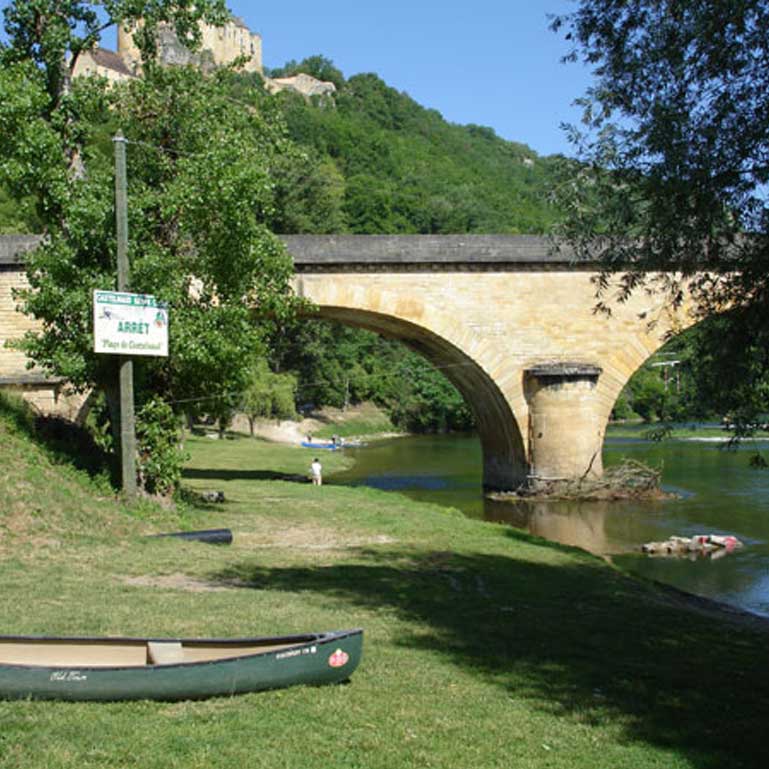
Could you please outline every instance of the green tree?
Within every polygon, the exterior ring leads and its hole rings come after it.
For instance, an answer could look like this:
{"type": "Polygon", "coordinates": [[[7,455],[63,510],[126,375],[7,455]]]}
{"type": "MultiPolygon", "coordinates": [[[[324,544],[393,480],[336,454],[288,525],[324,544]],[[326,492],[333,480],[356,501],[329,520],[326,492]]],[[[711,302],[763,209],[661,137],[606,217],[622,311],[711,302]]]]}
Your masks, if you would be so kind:
{"type": "Polygon", "coordinates": [[[629,388],[632,400],[632,410],[646,422],[651,422],[657,419],[665,418],[666,411],[665,404],[667,393],[665,385],[657,370],[644,367],[633,377],[629,388]]]}
{"type": "Polygon", "coordinates": [[[423,358],[399,342],[383,338],[371,332],[327,322],[309,322],[305,319],[294,328],[289,328],[270,341],[274,367],[294,372],[298,379],[299,403],[319,407],[329,405],[340,408],[365,401],[372,401],[385,409],[395,425],[414,432],[430,432],[473,429],[473,417],[462,397],[441,372],[435,369],[423,358]]]}
{"type": "Polygon", "coordinates": [[[260,418],[275,419],[292,419],[296,417],[295,401],[297,388],[297,381],[295,376],[285,373],[276,374],[272,372],[264,358],[258,358],[251,369],[251,380],[241,399],[241,408],[248,419],[251,434],[253,437],[255,421],[260,418]]]}
{"type": "Polygon", "coordinates": [[[41,224],[35,215],[33,202],[29,199],[17,201],[7,194],[4,190],[0,189],[0,234],[17,234],[38,232],[41,228],[41,224]]]}
{"type": "Polygon", "coordinates": [[[325,234],[338,233],[345,230],[342,206],[344,197],[345,181],[333,163],[320,161],[308,153],[296,151],[275,158],[271,170],[274,180],[274,201],[273,212],[269,219],[271,231],[282,234],[325,234]]]}
{"type": "Polygon", "coordinates": [[[96,4],[32,1],[11,3],[5,14],[9,42],[0,53],[0,184],[18,197],[34,196],[47,239],[26,264],[31,288],[22,295],[25,310],[41,322],[42,331],[27,335],[24,348],[36,365],[68,380],[76,390],[103,389],[110,405],[113,433],[118,436],[116,360],[92,353],[91,290],[116,286],[112,160],[104,154],[99,129],[120,126],[128,138],[131,290],[155,294],[171,306],[171,353],[168,359],[145,359],[135,366],[139,407],[154,395],[171,404],[202,402],[245,390],[249,379],[249,362],[262,352],[265,322],[279,322],[291,314],[290,259],[266,226],[274,208],[272,170],[277,158],[291,150],[281,125],[264,116],[256,92],[250,103],[236,104],[227,96],[233,74],[224,70],[209,78],[190,68],[163,69],[153,64],[151,30],[160,21],[174,22],[182,39],[195,41],[197,19],[221,20],[224,6],[217,0],[189,2],[114,2],[96,4]],[[69,83],[67,58],[95,44],[106,23],[138,18],[144,18],[146,34],[139,39],[145,55],[145,77],[111,89],[99,78],[81,78],[69,83]],[[105,22],[95,14],[95,4],[109,15],[105,22]]]}
{"type": "Polygon", "coordinates": [[[617,282],[621,298],[653,281],[653,288],[667,290],[673,304],[682,302],[687,287],[693,292],[701,319],[730,308],[719,327],[731,343],[709,345],[710,367],[730,383],[736,370],[741,373],[740,387],[722,388],[722,403],[742,412],[764,408],[769,362],[761,352],[769,347],[769,203],[766,192],[769,181],[769,5],[755,0],[712,0],[706,3],[676,0],[579,0],[576,12],[553,21],[575,43],[571,59],[580,59],[593,68],[596,82],[581,101],[584,108],[583,126],[570,131],[584,165],[578,175],[562,186],[562,205],[569,216],[561,232],[581,254],[600,255],[606,270],[599,284],[600,307],[609,311],[608,288],[617,282]]]}

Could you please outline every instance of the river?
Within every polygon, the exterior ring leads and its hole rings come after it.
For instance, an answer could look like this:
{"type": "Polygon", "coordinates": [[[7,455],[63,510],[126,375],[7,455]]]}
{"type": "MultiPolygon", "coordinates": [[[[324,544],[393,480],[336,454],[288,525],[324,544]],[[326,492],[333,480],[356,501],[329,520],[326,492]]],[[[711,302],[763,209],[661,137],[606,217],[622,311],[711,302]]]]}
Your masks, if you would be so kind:
{"type": "Polygon", "coordinates": [[[481,487],[481,448],[476,436],[441,435],[405,437],[374,443],[366,447],[345,449],[356,459],[354,468],[334,476],[331,482],[367,486],[403,493],[412,498],[457,508],[470,517],[504,522],[543,537],[605,555],[626,570],[769,617],[769,471],[749,468],[750,452],[769,449],[769,442],[751,443],[735,451],[724,450],[719,442],[674,440],[657,443],[636,439],[608,439],[604,448],[604,463],[608,466],[629,457],[663,469],[663,488],[679,495],[674,499],[650,502],[571,502],[499,503],[484,499],[481,487]],[[639,552],[643,542],[664,540],[673,535],[734,534],[745,546],[719,557],[650,557],[639,552]]]}

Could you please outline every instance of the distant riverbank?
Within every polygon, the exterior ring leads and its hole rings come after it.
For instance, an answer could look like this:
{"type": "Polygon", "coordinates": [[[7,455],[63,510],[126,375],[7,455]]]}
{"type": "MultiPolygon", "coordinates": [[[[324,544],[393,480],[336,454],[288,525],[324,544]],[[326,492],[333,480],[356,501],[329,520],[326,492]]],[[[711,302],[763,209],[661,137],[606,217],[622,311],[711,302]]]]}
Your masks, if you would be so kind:
{"type": "MultiPolygon", "coordinates": [[[[299,420],[255,420],[253,433],[255,437],[278,443],[297,445],[311,437],[315,441],[330,441],[334,435],[349,441],[376,440],[402,436],[408,434],[398,430],[389,419],[385,412],[372,403],[363,403],[344,409],[328,407],[309,413],[299,420]]],[[[250,434],[250,425],[246,416],[238,415],[233,421],[232,430],[239,433],[250,434]]]]}
{"type": "MultiPolygon", "coordinates": [[[[257,420],[254,425],[254,435],[275,442],[291,444],[297,444],[306,439],[308,435],[321,440],[330,440],[333,435],[352,440],[375,440],[408,435],[393,424],[383,410],[371,403],[362,403],[343,409],[328,407],[311,412],[297,420],[257,420]]],[[[659,440],[664,439],[697,441],[717,443],[731,441],[734,437],[734,433],[717,424],[688,422],[675,424],[637,422],[617,422],[609,424],[605,437],[611,439],[659,440]]],[[[245,416],[239,415],[234,420],[232,428],[235,432],[250,434],[250,425],[245,416]]],[[[761,430],[755,437],[741,439],[747,441],[757,441],[766,440],[769,434],[761,430]]]]}
{"type": "Polygon", "coordinates": [[[734,436],[733,431],[726,429],[722,426],[711,423],[697,423],[691,422],[670,424],[659,422],[650,423],[649,422],[615,422],[609,424],[606,434],[607,438],[632,438],[646,440],[670,439],[679,440],[730,441],[734,436]]]}

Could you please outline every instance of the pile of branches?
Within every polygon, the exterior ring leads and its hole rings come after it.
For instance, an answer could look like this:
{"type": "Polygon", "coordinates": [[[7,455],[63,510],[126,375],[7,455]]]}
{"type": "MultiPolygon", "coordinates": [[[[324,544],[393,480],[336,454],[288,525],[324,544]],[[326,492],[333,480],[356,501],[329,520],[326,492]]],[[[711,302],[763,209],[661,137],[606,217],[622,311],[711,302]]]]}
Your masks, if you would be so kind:
{"type": "Polygon", "coordinates": [[[659,498],[666,496],[661,489],[662,468],[654,468],[632,459],[625,459],[619,464],[606,469],[601,479],[584,477],[576,480],[561,480],[541,481],[522,487],[515,491],[491,495],[492,500],[509,501],[537,498],[572,500],[587,499],[610,500],[614,499],[659,498]]]}

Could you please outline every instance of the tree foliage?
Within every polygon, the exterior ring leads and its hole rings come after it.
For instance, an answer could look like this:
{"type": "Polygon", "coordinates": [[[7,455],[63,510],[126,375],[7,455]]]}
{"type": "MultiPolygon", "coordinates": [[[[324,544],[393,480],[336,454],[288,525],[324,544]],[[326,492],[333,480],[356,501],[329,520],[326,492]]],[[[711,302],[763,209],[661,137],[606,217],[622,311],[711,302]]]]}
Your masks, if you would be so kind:
{"type": "Polygon", "coordinates": [[[254,434],[254,424],[257,419],[291,419],[297,416],[295,404],[297,389],[297,381],[294,375],[286,373],[272,373],[265,358],[258,358],[251,368],[250,380],[247,388],[240,399],[240,408],[249,420],[251,434],[254,434]]]}
{"type": "Polygon", "coordinates": [[[128,138],[129,213],[131,290],[154,294],[171,306],[172,339],[169,359],[144,359],[135,367],[139,405],[153,397],[180,405],[247,388],[250,361],[263,350],[264,322],[284,321],[294,310],[289,293],[291,261],[266,224],[274,213],[273,168],[294,152],[278,117],[255,93],[249,103],[236,103],[228,96],[229,70],[208,78],[191,68],[160,68],[151,64],[151,44],[142,38],[146,58],[143,78],[109,88],[100,78],[79,78],[67,84],[64,57],[95,43],[102,25],[95,20],[93,5],[103,5],[111,21],[143,17],[145,31],[161,21],[173,22],[184,39],[194,39],[197,18],[220,19],[222,2],[112,2],[103,4],[30,1],[12,3],[5,15],[10,44],[0,52],[0,183],[17,197],[33,196],[47,238],[26,263],[30,289],[21,295],[25,310],[41,322],[42,331],[28,334],[23,347],[36,365],[69,381],[76,390],[103,389],[112,407],[113,432],[117,425],[116,358],[93,354],[91,299],[93,289],[114,289],[116,276],[112,158],[104,152],[104,130],[120,127],[128,138]]]}
{"type": "MultiPolygon", "coordinates": [[[[388,86],[374,74],[358,74],[342,82],[331,109],[326,102],[316,105],[296,94],[280,93],[291,137],[336,172],[342,192],[342,231],[364,234],[431,233],[542,233],[551,229],[559,214],[550,197],[560,159],[539,157],[528,147],[498,138],[490,127],[449,125],[437,111],[423,108],[407,95],[388,86]]],[[[303,66],[289,63],[289,69],[303,66]]]]}
{"type": "Polygon", "coordinates": [[[606,270],[598,284],[600,306],[609,311],[608,290],[618,284],[620,300],[648,282],[647,271],[664,271],[658,281],[674,303],[682,303],[687,289],[693,293],[700,318],[731,309],[722,319],[719,336],[711,338],[707,350],[712,370],[728,375],[739,369],[743,378],[739,387],[723,392],[722,404],[742,408],[746,392],[764,392],[769,373],[765,356],[752,354],[769,343],[769,201],[766,194],[769,175],[769,6],[756,0],[714,0],[706,3],[678,0],[579,0],[577,11],[553,22],[575,44],[571,59],[580,58],[594,69],[595,84],[581,101],[584,109],[583,127],[570,129],[584,166],[562,189],[566,219],[562,232],[581,254],[600,255],[606,270]]]}
{"type": "Polygon", "coordinates": [[[412,432],[430,432],[472,429],[474,422],[472,414],[462,397],[439,370],[435,369],[419,355],[411,351],[401,343],[383,338],[373,333],[335,323],[303,321],[295,326],[284,329],[270,341],[273,368],[293,371],[298,377],[298,404],[315,407],[329,405],[339,408],[365,401],[372,401],[385,409],[394,425],[412,432]]]}

